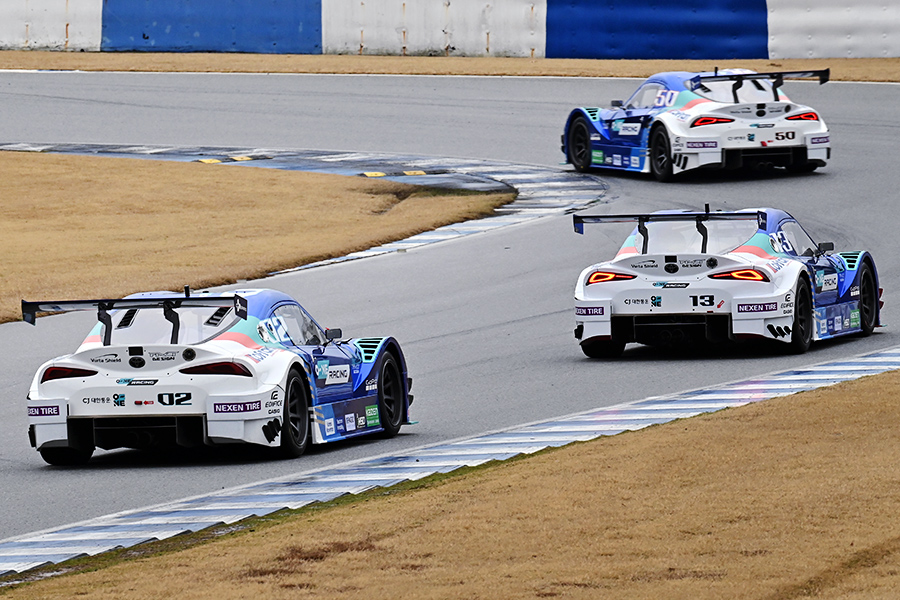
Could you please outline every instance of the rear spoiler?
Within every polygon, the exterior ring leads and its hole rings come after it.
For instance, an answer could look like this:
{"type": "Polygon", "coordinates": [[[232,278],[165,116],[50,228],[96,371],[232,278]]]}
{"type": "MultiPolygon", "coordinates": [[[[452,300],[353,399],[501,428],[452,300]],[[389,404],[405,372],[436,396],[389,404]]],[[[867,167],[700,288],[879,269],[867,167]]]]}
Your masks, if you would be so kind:
{"type": "Polygon", "coordinates": [[[735,103],[738,103],[737,92],[742,86],[745,81],[766,79],[772,81],[774,101],[778,102],[779,96],[778,90],[783,84],[785,78],[818,78],[820,86],[830,80],[830,69],[807,71],[787,71],[763,73],[728,74],[719,74],[717,68],[713,75],[698,75],[688,80],[690,91],[696,91],[704,82],[733,81],[732,91],[735,103]]]}
{"type": "Polygon", "coordinates": [[[710,212],[708,203],[704,212],[656,213],[609,215],[596,216],[592,215],[573,215],[575,233],[584,234],[584,223],[614,223],[637,222],[637,228],[643,239],[642,253],[646,255],[648,244],[648,234],[646,224],[650,222],[663,222],[694,221],[702,239],[701,253],[706,253],[707,249],[708,235],[704,222],[712,220],[756,220],[760,229],[767,229],[767,215],[764,211],[748,212],[710,212]]]}
{"type": "Polygon", "coordinates": [[[35,325],[37,312],[65,312],[85,310],[97,310],[98,321],[104,325],[103,336],[103,346],[110,345],[112,326],[110,311],[114,310],[141,309],[162,309],[165,317],[173,325],[171,343],[177,343],[180,324],[179,316],[175,309],[191,307],[233,307],[237,316],[242,319],[246,319],[248,315],[247,299],[238,295],[222,297],[189,296],[190,290],[186,287],[184,296],[111,299],[77,300],[33,302],[21,300],[23,321],[35,325]]]}

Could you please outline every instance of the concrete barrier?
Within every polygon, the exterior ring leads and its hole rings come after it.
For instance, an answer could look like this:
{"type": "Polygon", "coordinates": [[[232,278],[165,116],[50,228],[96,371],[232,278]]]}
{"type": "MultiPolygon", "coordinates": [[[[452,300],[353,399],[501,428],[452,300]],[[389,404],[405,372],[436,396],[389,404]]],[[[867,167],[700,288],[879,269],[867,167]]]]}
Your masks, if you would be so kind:
{"type": "Polygon", "coordinates": [[[185,0],[1,0],[0,5],[0,49],[278,53],[488,56],[636,59],[820,58],[900,57],[900,4],[895,0],[687,0],[674,3],[657,0],[461,0],[185,0]]]}

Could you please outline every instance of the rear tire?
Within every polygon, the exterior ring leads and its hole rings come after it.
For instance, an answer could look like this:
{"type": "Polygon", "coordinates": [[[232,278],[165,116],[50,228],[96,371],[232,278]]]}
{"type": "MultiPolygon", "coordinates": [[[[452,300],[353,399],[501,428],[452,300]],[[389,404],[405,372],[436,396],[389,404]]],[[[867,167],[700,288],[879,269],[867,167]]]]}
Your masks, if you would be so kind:
{"type": "Polygon", "coordinates": [[[396,436],[404,421],[405,404],[404,399],[404,387],[399,367],[393,355],[385,354],[382,360],[379,376],[378,387],[378,404],[379,418],[383,431],[382,436],[388,438],[396,436]]]}
{"type": "Polygon", "coordinates": [[[662,125],[652,131],[650,143],[650,165],[651,171],[656,180],[660,182],[670,182],[673,178],[673,169],[671,151],[669,138],[667,130],[662,125]]]}
{"type": "Polygon", "coordinates": [[[812,303],[812,296],[809,283],[805,278],[801,278],[797,284],[794,316],[789,346],[791,354],[803,354],[809,349],[812,342],[814,322],[812,303]]]}
{"type": "Polygon", "coordinates": [[[582,172],[588,171],[592,163],[592,149],[588,124],[584,117],[580,116],[574,119],[569,127],[567,138],[567,158],[577,171],[582,172]]]}
{"type": "Polygon", "coordinates": [[[310,434],[309,397],[309,389],[304,380],[296,371],[292,370],[289,375],[286,387],[283,411],[283,422],[281,432],[280,452],[284,458],[295,458],[301,456],[308,446],[310,434]]]}
{"type": "Polygon", "coordinates": [[[44,461],[51,465],[58,466],[79,466],[87,463],[93,454],[94,448],[53,447],[40,449],[40,453],[44,461]]]}
{"type": "Polygon", "coordinates": [[[595,340],[593,341],[583,342],[581,345],[582,352],[589,358],[598,359],[610,359],[620,357],[624,351],[625,343],[612,340],[595,340]]]}
{"type": "Polygon", "coordinates": [[[878,293],[873,270],[868,263],[864,263],[860,269],[859,280],[859,303],[861,336],[868,336],[872,334],[878,322],[878,293]]]}

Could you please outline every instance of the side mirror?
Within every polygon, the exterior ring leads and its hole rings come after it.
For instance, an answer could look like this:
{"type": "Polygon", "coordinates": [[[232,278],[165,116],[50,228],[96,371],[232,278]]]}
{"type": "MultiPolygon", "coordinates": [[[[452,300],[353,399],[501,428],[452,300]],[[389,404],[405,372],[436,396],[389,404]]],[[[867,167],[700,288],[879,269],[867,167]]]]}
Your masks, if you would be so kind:
{"type": "Polygon", "coordinates": [[[818,244],[817,251],[819,255],[825,254],[826,252],[830,252],[834,250],[834,242],[820,242],[818,244]]]}
{"type": "Polygon", "coordinates": [[[611,103],[611,107],[614,108],[619,108],[623,107],[623,101],[621,100],[612,100],[611,103]]]}
{"type": "Polygon", "coordinates": [[[342,338],[342,330],[339,328],[335,328],[333,329],[327,329],[325,333],[327,341],[331,341],[342,338]]]}

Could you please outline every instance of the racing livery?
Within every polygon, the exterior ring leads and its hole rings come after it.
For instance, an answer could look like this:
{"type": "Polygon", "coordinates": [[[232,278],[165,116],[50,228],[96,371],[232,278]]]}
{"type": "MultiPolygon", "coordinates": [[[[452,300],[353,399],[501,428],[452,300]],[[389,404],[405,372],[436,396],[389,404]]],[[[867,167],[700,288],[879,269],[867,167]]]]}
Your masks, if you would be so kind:
{"type": "Polygon", "coordinates": [[[243,443],[276,448],[283,457],[299,457],[308,446],[375,433],[391,438],[409,421],[408,410],[413,398],[404,355],[397,340],[387,336],[342,340],[341,329],[323,329],[294,298],[274,290],[252,289],[221,293],[193,292],[186,287],[184,293],[164,292],[139,293],[122,299],[33,302],[22,301],[23,320],[35,324],[36,313],[96,309],[99,321],[74,353],[49,360],[37,370],[27,398],[30,442],[50,465],[68,465],[88,462],[96,447],[104,449],[215,445],[243,443]]]}
{"type": "Polygon", "coordinates": [[[576,170],[585,171],[594,166],[653,174],[658,181],[669,181],[678,173],[695,169],[734,169],[779,166],[794,172],[810,172],[825,165],[830,156],[830,133],[818,112],[807,106],[792,103],[780,90],[785,78],[818,78],[821,85],[829,80],[829,70],[757,73],[743,69],[716,70],[712,72],[665,72],[654,75],[645,80],[627,101],[614,100],[609,108],[577,108],[570,113],[561,137],[563,153],[576,170]]]}
{"type": "Polygon", "coordinates": [[[580,272],[575,288],[575,335],[588,358],[618,357],[629,342],[651,345],[668,345],[704,341],[721,342],[746,338],[768,338],[784,344],[783,349],[796,353],[805,352],[813,341],[851,334],[869,335],[880,323],[881,291],[873,257],[867,251],[835,252],[832,242],[816,243],[788,212],[771,208],[746,209],[734,212],[710,212],[708,204],[703,212],[663,211],[646,214],[596,216],[574,215],[575,232],[582,233],[585,223],[634,222],[638,223],[613,260],[595,264],[580,272]]]}

